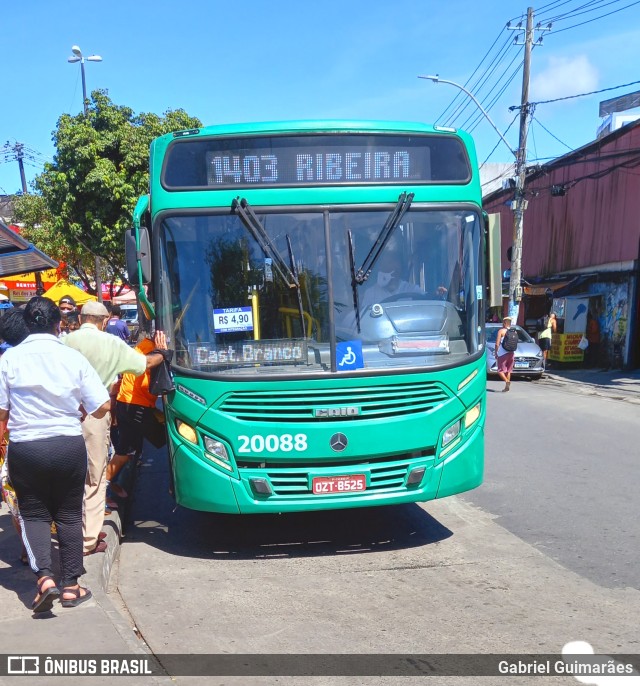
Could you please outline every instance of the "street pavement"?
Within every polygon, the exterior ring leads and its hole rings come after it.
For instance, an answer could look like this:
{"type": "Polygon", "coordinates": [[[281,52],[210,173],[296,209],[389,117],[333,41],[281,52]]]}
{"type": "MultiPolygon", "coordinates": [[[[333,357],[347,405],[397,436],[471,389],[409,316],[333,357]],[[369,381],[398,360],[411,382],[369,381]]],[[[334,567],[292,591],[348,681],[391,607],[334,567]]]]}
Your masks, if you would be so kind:
{"type": "MultiPolygon", "coordinates": [[[[36,591],[34,573],[19,561],[20,543],[15,533],[6,505],[2,503],[0,510],[0,653],[4,655],[71,655],[82,657],[89,655],[145,656],[150,652],[142,640],[136,637],[126,616],[126,609],[119,601],[114,571],[120,551],[121,519],[117,511],[113,511],[105,520],[104,530],[107,535],[107,552],[85,557],[86,574],[79,580],[81,584],[91,589],[94,598],[75,608],[63,608],[57,601],[51,611],[34,616],[29,610],[36,591]]],[[[59,675],[34,678],[0,676],[0,685],[20,683],[24,686],[61,684],[59,675]]],[[[169,678],[150,676],[141,681],[140,677],[118,676],[118,684],[147,684],[154,686],[172,683],[169,678]]],[[[109,677],[73,676],[73,685],[82,686],[94,685],[109,677]]]]}
{"type": "Polygon", "coordinates": [[[540,383],[551,385],[562,391],[590,395],[594,395],[636,404],[640,404],[640,370],[625,371],[619,370],[577,369],[567,369],[552,367],[544,375],[540,383]]]}
{"type": "MultiPolygon", "coordinates": [[[[6,505],[0,505],[0,636],[3,654],[30,655],[70,654],[149,655],[149,648],[132,628],[132,622],[118,593],[116,573],[121,527],[119,514],[115,510],[105,522],[109,552],[85,558],[86,575],[80,581],[91,589],[95,598],[78,607],[69,609],[56,604],[52,612],[36,617],[29,610],[35,592],[34,574],[19,562],[19,542],[15,534],[6,505]]],[[[551,386],[562,392],[598,395],[623,402],[640,404],[640,371],[557,370],[552,368],[539,383],[551,386]]],[[[0,677],[0,684],[27,683],[40,685],[61,684],[60,677],[51,676],[27,680],[21,677],[0,677]]],[[[161,685],[175,683],[170,677],[139,677],[119,677],[118,683],[161,685]]],[[[96,683],[96,677],[74,676],[73,685],[82,686],[96,683]]],[[[467,512],[470,522],[478,517],[477,512],[467,512]]],[[[453,507],[460,509],[466,506],[458,504],[453,507]]],[[[452,599],[456,593],[451,589],[452,599]]]]}

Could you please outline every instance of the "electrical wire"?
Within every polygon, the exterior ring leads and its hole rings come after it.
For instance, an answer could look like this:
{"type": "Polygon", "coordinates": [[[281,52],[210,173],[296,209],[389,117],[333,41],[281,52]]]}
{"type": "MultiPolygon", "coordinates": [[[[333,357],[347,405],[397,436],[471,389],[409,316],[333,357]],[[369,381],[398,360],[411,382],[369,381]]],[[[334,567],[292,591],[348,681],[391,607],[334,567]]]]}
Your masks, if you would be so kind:
{"type": "Polygon", "coordinates": [[[553,138],[564,146],[570,150],[571,150],[575,149],[565,143],[557,137],[542,124],[537,118],[532,116],[532,122],[534,121],[539,125],[553,138]]]}
{"type": "MultiPolygon", "coordinates": [[[[555,9],[570,2],[575,0],[564,0],[562,1],[555,1],[541,7],[536,11],[539,13],[545,11],[545,10],[550,11],[555,9]]],[[[515,21],[516,19],[510,20],[515,21]]]]}
{"type": "MultiPolygon", "coordinates": [[[[547,104],[560,101],[582,97],[627,87],[634,85],[639,84],[640,80],[632,82],[589,92],[547,100],[530,103],[528,104],[536,106],[540,104],[547,104]]],[[[508,109],[512,110],[521,108],[521,104],[517,106],[512,106],[508,109]]]]}
{"type": "Polygon", "coordinates": [[[636,0],[635,2],[630,3],[630,4],[618,9],[583,22],[576,24],[554,31],[553,32],[553,36],[561,32],[573,29],[603,18],[615,14],[635,5],[640,4],[640,0],[636,0]]]}
{"type": "MultiPolygon", "coordinates": [[[[513,71],[511,75],[493,99],[485,108],[488,113],[495,105],[519,72],[524,62],[523,58],[513,71]]],[[[470,126],[470,132],[472,131],[481,123],[483,115],[480,112],[470,126]]]]}
{"type": "Polygon", "coordinates": [[[606,2],[603,0],[591,0],[591,1],[570,10],[562,14],[549,17],[540,18],[541,23],[546,23],[550,22],[555,23],[561,21],[563,21],[578,15],[595,11],[610,4],[614,4],[623,0],[610,0],[606,2]]]}
{"type": "MultiPolygon", "coordinates": [[[[504,28],[497,34],[496,38],[491,46],[480,61],[478,65],[469,77],[463,86],[466,87],[480,67],[498,41],[505,29],[504,28]]],[[[461,90],[458,93],[441,114],[436,118],[435,123],[437,123],[446,113],[453,104],[457,98],[462,94],[461,90]]]]}
{"type": "MultiPolygon", "coordinates": [[[[502,140],[500,139],[496,144],[489,154],[485,159],[480,166],[481,169],[485,165],[490,158],[493,154],[502,140]]],[[[519,116],[519,114],[516,114],[505,131],[502,133],[503,137],[506,137],[506,133],[509,131],[513,124],[519,116]]]]}
{"type": "MultiPolygon", "coordinates": [[[[486,82],[501,63],[505,59],[511,45],[511,36],[508,36],[495,56],[482,73],[478,77],[475,82],[470,85],[468,89],[475,94],[479,92],[486,82]]],[[[472,103],[472,99],[467,95],[463,95],[462,100],[448,117],[446,121],[446,125],[452,125],[456,120],[466,109],[472,103]]],[[[465,85],[465,89],[469,83],[470,78],[465,85]]],[[[456,97],[460,96],[462,92],[460,91],[456,97]]]]}

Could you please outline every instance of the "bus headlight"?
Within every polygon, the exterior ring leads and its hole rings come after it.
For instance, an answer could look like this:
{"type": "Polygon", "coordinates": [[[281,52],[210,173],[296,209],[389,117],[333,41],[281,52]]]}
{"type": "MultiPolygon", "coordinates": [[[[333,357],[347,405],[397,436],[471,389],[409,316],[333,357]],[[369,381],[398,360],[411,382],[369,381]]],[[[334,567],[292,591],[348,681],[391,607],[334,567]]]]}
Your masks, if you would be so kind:
{"type": "Polygon", "coordinates": [[[464,422],[465,429],[470,427],[477,421],[480,416],[481,410],[481,404],[479,401],[474,407],[467,411],[465,415],[464,422]]]}
{"type": "Polygon", "coordinates": [[[455,424],[451,425],[444,433],[442,439],[442,446],[443,448],[449,444],[453,441],[459,436],[461,428],[461,422],[459,419],[455,424]]]}
{"type": "Polygon", "coordinates": [[[181,437],[190,442],[197,445],[198,441],[197,436],[195,429],[186,423],[176,418],[176,427],[178,432],[181,437]]]}
{"type": "Polygon", "coordinates": [[[230,460],[225,445],[219,441],[204,435],[203,439],[206,452],[213,457],[223,460],[228,463],[230,460]]]}

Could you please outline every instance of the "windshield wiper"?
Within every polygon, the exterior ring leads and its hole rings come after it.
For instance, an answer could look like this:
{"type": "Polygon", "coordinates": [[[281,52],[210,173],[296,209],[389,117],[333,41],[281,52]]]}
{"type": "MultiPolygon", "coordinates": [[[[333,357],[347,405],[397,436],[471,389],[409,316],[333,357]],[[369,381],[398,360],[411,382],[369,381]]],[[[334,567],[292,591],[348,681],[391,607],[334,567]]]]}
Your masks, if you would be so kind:
{"type": "Polygon", "coordinates": [[[299,284],[299,276],[291,242],[289,234],[286,234],[287,245],[289,254],[292,275],[297,286],[296,291],[298,308],[300,319],[302,338],[306,338],[305,331],[304,311],[303,306],[301,288],[299,284]]]}
{"type": "Polygon", "coordinates": [[[246,199],[235,198],[232,202],[232,211],[236,211],[243,223],[250,232],[262,250],[266,257],[271,259],[273,265],[280,276],[287,285],[291,288],[300,289],[300,285],[296,276],[285,262],[260,221],[246,199]]]}
{"type": "Polygon", "coordinates": [[[357,332],[360,333],[361,329],[360,314],[359,303],[358,286],[360,282],[357,281],[357,276],[356,271],[353,238],[350,228],[348,231],[348,242],[351,279],[353,302],[356,320],[357,332]]]}
{"type": "Polygon", "coordinates": [[[305,325],[300,283],[290,238],[287,233],[286,237],[291,267],[288,266],[272,241],[264,227],[246,199],[236,199],[232,203],[232,210],[236,211],[239,216],[258,244],[267,258],[272,259],[272,265],[290,289],[296,288],[298,309],[300,320],[302,338],[305,338],[305,325]]]}
{"type": "Polygon", "coordinates": [[[383,226],[377,238],[360,268],[355,271],[355,263],[352,268],[354,283],[360,285],[368,279],[372,269],[385,246],[394,231],[400,223],[403,217],[410,207],[415,193],[408,194],[404,191],[399,197],[398,201],[394,209],[383,226]]]}

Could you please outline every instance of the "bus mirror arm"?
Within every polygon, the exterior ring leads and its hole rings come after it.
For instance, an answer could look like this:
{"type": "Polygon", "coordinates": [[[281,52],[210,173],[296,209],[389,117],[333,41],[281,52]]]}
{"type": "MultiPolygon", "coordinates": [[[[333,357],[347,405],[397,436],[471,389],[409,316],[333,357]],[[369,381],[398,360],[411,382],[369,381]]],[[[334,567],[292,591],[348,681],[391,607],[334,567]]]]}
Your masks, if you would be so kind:
{"type": "Polygon", "coordinates": [[[155,319],[155,311],[152,303],[148,299],[143,285],[150,283],[152,278],[152,272],[150,242],[148,229],[140,224],[144,214],[149,211],[150,201],[149,195],[143,195],[137,201],[133,216],[133,228],[125,233],[125,252],[128,277],[132,286],[137,286],[137,296],[145,316],[150,320],[155,319]]]}

